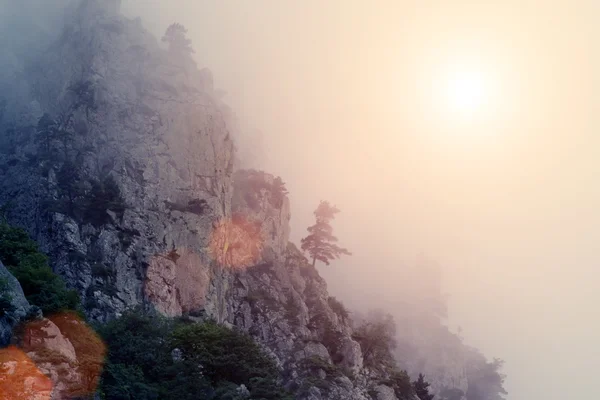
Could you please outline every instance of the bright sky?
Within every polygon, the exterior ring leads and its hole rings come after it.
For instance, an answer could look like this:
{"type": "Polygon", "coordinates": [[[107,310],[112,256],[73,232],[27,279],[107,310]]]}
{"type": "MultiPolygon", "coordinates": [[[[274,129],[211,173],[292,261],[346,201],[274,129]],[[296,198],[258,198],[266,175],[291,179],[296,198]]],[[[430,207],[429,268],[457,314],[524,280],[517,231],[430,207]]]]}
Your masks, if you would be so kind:
{"type": "Polygon", "coordinates": [[[447,289],[451,296],[452,324],[461,325],[467,341],[483,349],[487,355],[505,358],[510,400],[579,398],[595,393],[595,375],[600,366],[600,320],[596,307],[600,299],[598,232],[600,228],[600,186],[596,183],[600,172],[599,66],[600,8],[591,1],[413,1],[381,0],[373,2],[344,0],[283,2],[252,0],[193,1],[125,0],[125,7],[143,15],[148,27],[162,33],[169,22],[178,21],[189,27],[199,63],[213,69],[218,86],[229,92],[228,99],[249,131],[262,130],[266,151],[260,156],[266,169],[283,177],[292,195],[294,239],[301,237],[320,198],[331,200],[344,211],[336,222],[337,235],[355,255],[324,271],[332,291],[351,303],[393,294],[403,287],[393,276],[395,269],[412,262],[422,250],[444,265],[447,289]]]}

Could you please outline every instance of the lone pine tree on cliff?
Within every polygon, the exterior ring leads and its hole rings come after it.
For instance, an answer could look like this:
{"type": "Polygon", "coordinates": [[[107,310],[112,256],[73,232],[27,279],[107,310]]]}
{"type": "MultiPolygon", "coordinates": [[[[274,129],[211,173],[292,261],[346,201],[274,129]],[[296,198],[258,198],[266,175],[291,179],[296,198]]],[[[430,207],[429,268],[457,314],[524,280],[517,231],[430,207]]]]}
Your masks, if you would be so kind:
{"type": "Polygon", "coordinates": [[[187,30],[182,24],[176,23],[172,23],[167,29],[164,36],[163,35],[162,41],[167,43],[171,51],[178,53],[182,53],[188,55],[194,53],[192,46],[191,40],[187,38],[187,30]]]}
{"type": "Polygon", "coordinates": [[[423,375],[419,373],[419,376],[417,380],[413,382],[413,386],[415,390],[417,397],[421,400],[433,400],[434,395],[429,392],[430,383],[426,382],[423,375]]]}
{"type": "Polygon", "coordinates": [[[314,213],[317,222],[314,225],[307,228],[309,235],[301,240],[301,247],[303,251],[307,251],[312,259],[312,265],[315,266],[317,260],[329,265],[331,260],[339,258],[342,255],[349,255],[353,254],[346,249],[335,244],[338,240],[333,234],[333,229],[330,224],[340,210],[336,206],[332,206],[326,201],[321,201],[314,213]]]}

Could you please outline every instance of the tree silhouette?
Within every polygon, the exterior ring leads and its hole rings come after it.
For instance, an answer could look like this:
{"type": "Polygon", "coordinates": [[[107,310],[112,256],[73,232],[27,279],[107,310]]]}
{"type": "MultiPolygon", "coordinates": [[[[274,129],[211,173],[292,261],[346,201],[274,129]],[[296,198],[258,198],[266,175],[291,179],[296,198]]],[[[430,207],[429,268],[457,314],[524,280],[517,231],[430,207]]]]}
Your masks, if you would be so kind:
{"type": "Polygon", "coordinates": [[[179,53],[182,53],[188,55],[195,53],[191,45],[191,40],[187,38],[187,30],[182,24],[176,23],[172,23],[167,29],[164,36],[163,35],[162,41],[165,42],[169,45],[169,50],[179,53]]]}
{"type": "Polygon", "coordinates": [[[38,142],[42,144],[45,153],[49,158],[51,151],[51,145],[52,141],[56,138],[56,133],[58,128],[55,120],[46,112],[40,119],[37,126],[38,142]]]}
{"type": "Polygon", "coordinates": [[[312,265],[315,266],[317,260],[329,265],[330,261],[338,258],[342,255],[349,255],[353,254],[346,249],[338,246],[335,244],[338,240],[333,234],[333,229],[330,223],[340,211],[337,207],[331,205],[326,201],[322,201],[314,213],[316,220],[316,224],[307,228],[309,235],[301,240],[301,247],[303,251],[307,251],[312,259],[312,265]]]}
{"type": "Polygon", "coordinates": [[[424,378],[423,374],[419,374],[419,376],[417,380],[413,382],[413,386],[415,390],[417,397],[421,400],[433,400],[434,395],[429,393],[429,389],[430,383],[426,382],[424,378]]]}

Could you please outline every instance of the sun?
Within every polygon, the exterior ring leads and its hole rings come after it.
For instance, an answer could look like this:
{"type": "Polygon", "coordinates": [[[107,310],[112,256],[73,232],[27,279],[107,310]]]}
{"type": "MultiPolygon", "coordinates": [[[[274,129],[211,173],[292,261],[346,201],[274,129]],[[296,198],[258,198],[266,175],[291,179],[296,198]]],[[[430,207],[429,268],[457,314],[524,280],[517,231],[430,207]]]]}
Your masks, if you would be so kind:
{"type": "Polygon", "coordinates": [[[445,85],[445,95],[447,103],[451,110],[461,116],[466,117],[473,116],[482,110],[489,94],[486,80],[481,71],[465,69],[461,70],[454,70],[447,74],[445,85]]]}

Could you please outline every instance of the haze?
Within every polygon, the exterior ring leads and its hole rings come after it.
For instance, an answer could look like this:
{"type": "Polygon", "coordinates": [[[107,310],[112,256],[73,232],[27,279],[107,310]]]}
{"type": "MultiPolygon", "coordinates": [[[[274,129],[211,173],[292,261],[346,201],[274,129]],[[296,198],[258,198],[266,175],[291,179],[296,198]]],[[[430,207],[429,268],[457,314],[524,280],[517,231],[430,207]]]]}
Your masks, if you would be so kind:
{"type": "Polygon", "coordinates": [[[466,341],[506,360],[507,388],[510,400],[576,398],[594,393],[594,372],[599,368],[597,338],[600,326],[595,304],[600,300],[597,247],[600,191],[596,181],[600,168],[598,104],[598,7],[587,1],[541,2],[523,1],[485,2],[449,1],[305,1],[301,2],[225,1],[216,2],[131,0],[124,5],[129,15],[141,15],[153,31],[160,35],[169,22],[178,21],[188,27],[196,49],[196,60],[214,71],[216,84],[228,93],[226,100],[238,113],[247,140],[241,144],[251,163],[283,177],[291,193],[293,239],[302,238],[320,198],[335,202],[342,211],[335,224],[338,237],[355,255],[322,269],[331,291],[355,309],[390,303],[405,284],[396,273],[423,251],[443,265],[445,287],[450,296],[450,327],[462,326],[466,341]],[[480,118],[464,121],[442,111],[430,86],[447,64],[471,60],[494,78],[502,93],[480,118]],[[263,143],[262,151],[247,143],[263,143]]]}
{"type": "MultiPolygon", "coordinates": [[[[237,138],[242,164],[282,176],[291,194],[293,242],[298,243],[313,218],[312,212],[323,198],[342,209],[334,224],[337,237],[354,255],[319,269],[327,280],[331,292],[355,310],[392,306],[410,284],[401,273],[423,252],[443,266],[444,289],[449,295],[449,326],[455,332],[460,325],[466,342],[505,360],[508,400],[555,399],[586,397],[595,392],[595,372],[600,366],[596,339],[600,334],[600,317],[594,307],[600,299],[598,232],[600,228],[600,188],[595,179],[600,172],[599,62],[600,58],[600,5],[589,1],[415,1],[306,0],[302,1],[228,0],[122,0],[125,14],[142,17],[143,24],[160,37],[172,21],[187,26],[198,64],[212,69],[216,86],[227,92],[225,99],[238,115],[240,133],[237,138]],[[442,89],[456,68],[467,83],[480,73],[484,89],[474,88],[478,101],[461,114],[442,89]]],[[[0,14],[18,25],[26,7],[12,14],[1,0],[0,14]]],[[[51,20],[40,8],[34,16],[38,23],[51,20]]],[[[9,58],[0,60],[0,71],[11,68],[9,58]]],[[[0,33],[11,30],[0,25],[0,33]]]]}

